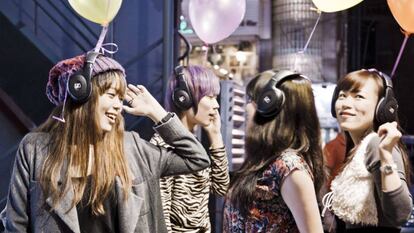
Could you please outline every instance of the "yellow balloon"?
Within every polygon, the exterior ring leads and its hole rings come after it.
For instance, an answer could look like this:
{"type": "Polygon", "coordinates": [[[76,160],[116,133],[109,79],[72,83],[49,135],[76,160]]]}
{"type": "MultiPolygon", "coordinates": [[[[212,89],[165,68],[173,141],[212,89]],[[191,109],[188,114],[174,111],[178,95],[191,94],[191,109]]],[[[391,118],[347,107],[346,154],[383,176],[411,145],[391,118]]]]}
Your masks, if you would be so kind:
{"type": "Polygon", "coordinates": [[[320,11],[325,12],[335,12],[344,10],[356,5],[363,1],[364,0],[312,0],[315,5],[320,11]]]}
{"type": "Polygon", "coordinates": [[[101,26],[106,26],[111,22],[118,12],[122,4],[122,0],[69,0],[69,3],[74,10],[80,15],[85,18],[91,21],[103,25],[101,26]]]}

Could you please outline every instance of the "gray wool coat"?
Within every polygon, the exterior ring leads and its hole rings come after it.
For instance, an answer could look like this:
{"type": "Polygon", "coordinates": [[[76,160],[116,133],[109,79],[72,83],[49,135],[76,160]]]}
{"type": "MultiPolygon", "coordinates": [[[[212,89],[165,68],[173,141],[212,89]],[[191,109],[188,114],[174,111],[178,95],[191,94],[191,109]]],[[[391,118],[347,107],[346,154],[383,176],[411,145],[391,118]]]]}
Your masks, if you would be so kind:
{"type": "MultiPolygon", "coordinates": [[[[209,157],[202,146],[190,132],[184,127],[175,115],[169,121],[154,128],[168,144],[172,145],[175,149],[167,149],[155,146],[140,138],[138,134],[133,132],[126,132],[124,137],[125,153],[129,167],[133,175],[133,183],[131,192],[126,201],[122,199],[122,190],[120,180],[115,179],[115,189],[118,201],[119,232],[123,233],[142,232],[156,233],[161,232],[167,232],[163,216],[159,185],[159,178],[163,176],[189,173],[203,169],[210,165],[209,157]]],[[[16,157],[11,180],[6,208],[4,214],[6,232],[70,232],[81,233],[76,208],[69,209],[74,194],[71,189],[66,193],[63,199],[54,210],[51,210],[51,197],[45,198],[39,183],[39,177],[42,165],[47,153],[47,143],[49,137],[47,133],[28,133],[21,142],[16,157]]]]}

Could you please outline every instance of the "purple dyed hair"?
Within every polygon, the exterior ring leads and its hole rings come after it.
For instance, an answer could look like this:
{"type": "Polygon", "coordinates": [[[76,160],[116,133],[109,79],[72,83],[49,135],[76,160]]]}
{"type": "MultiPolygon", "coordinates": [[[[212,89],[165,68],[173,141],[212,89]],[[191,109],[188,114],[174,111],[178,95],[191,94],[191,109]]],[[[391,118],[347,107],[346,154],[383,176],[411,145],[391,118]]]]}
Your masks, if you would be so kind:
{"type": "MultiPolygon", "coordinates": [[[[184,68],[184,76],[189,88],[193,98],[194,104],[193,108],[197,113],[197,106],[200,100],[205,96],[213,95],[216,96],[220,93],[220,89],[219,78],[215,75],[213,71],[204,67],[195,65],[191,65],[184,68]]],[[[174,75],[172,75],[169,82],[167,91],[165,99],[165,107],[167,111],[176,112],[179,116],[182,112],[178,109],[177,109],[172,100],[172,94],[177,84],[177,80],[174,75]]]]}

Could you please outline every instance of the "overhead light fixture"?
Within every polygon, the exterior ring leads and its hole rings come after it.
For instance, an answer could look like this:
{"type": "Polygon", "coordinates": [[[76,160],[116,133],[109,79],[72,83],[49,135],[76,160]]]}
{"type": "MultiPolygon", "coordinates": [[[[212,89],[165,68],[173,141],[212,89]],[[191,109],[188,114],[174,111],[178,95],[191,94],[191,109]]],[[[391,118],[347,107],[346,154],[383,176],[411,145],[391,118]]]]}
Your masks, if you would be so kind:
{"type": "Polygon", "coordinates": [[[229,73],[226,69],[222,68],[220,68],[219,71],[221,74],[226,75],[229,73]]]}
{"type": "Polygon", "coordinates": [[[247,59],[247,57],[246,52],[242,51],[238,50],[240,51],[237,51],[235,55],[236,55],[236,60],[240,63],[244,63],[247,59]]]}

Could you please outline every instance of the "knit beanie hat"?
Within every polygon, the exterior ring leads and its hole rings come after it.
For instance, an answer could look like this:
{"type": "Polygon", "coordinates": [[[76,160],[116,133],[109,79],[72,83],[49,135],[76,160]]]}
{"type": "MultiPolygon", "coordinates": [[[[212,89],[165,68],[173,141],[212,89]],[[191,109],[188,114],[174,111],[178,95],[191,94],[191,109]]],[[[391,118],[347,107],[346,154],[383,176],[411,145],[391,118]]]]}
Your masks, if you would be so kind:
{"type": "MultiPolygon", "coordinates": [[[[85,54],[84,54],[58,62],[49,72],[48,82],[46,88],[46,94],[48,98],[51,102],[57,106],[59,106],[63,104],[65,100],[67,85],[70,76],[83,68],[85,60],[85,54]]],[[[125,70],[118,62],[111,58],[107,57],[103,55],[99,55],[96,59],[93,65],[92,78],[99,74],[109,71],[121,71],[125,77],[125,70]]]]}

